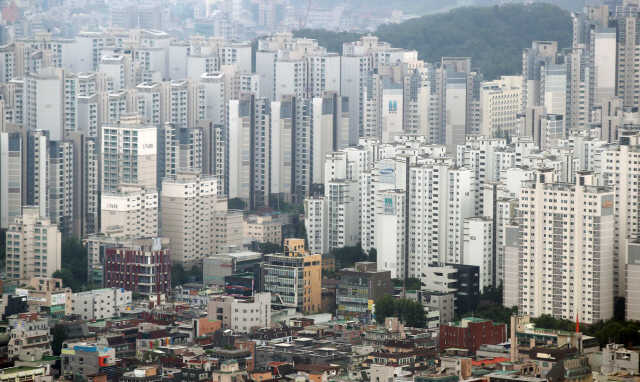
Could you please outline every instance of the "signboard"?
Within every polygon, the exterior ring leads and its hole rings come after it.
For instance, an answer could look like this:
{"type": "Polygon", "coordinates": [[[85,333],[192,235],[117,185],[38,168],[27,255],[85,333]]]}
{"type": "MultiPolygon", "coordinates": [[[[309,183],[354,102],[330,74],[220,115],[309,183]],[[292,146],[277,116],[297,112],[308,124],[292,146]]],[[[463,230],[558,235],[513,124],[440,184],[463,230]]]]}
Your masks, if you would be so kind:
{"type": "Polygon", "coordinates": [[[394,195],[384,195],[383,198],[383,214],[386,215],[395,215],[396,213],[396,196],[394,195]]]}
{"type": "Polygon", "coordinates": [[[614,212],[614,208],[613,197],[612,195],[602,195],[601,198],[601,215],[604,216],[612,216],[614,212]]]}
{"type": "Polygon", "coordinates": [[[395,184],[396,180],[396,169],[395,162],[380,162],[379,167],[380,171],[379,180],[382,183],[391,183],[395,184]]]}
{"type": "Polygon", "coordinates": [[[30,292],[26,289],[16,289],[15,291],[16,295],[21,296],[28,296],[28,292],[30,292]]]}
{"type": "Polygon", "coordinates": [[[46,298],[36,297],[28,297],[29,302],[30,301],[45,302],[46,302],[46,298]]]}
{"type": "Polygon", "coordinates": [[[629,242],[627,254],[628,256],[627,264],[630,265],[636,265],[640,266],[640,244],[630,243],[629,242]]]}
{"type": "Polygon", "coordinates": [[[51,299],[51,305],[61,305],[65,304],[66,300],[66,297],[64,293],[60,293],[62,294],[52,294],[51,299]]]}

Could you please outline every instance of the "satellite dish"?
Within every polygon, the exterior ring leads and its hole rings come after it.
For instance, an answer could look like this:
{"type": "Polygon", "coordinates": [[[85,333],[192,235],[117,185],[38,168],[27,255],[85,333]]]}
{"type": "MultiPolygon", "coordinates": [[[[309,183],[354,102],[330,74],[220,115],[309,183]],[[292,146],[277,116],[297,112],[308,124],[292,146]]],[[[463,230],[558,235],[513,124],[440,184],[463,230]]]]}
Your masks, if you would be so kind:
{"type": "Polygon", "coordinates": [[[52,36],[57,36],[61,34],[60,30],[58,29],[60,28],[54,27],[50,30],[52,36]]]}

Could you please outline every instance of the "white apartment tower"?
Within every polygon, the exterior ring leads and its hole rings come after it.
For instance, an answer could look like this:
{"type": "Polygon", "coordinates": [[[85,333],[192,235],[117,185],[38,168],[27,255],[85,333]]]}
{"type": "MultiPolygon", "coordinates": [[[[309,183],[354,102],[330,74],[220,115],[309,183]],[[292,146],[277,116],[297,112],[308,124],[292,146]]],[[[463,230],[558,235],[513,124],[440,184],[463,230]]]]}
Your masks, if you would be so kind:
{"type": "Polygon", "coordinates": [[[114,191],[118,189],[121,183],[129,181],[136,182],[154,189],[157,185],[156,179],[157,175],[157,156],[158,130],[156,126],[151,124],[144,124],[138,116],[121,118],[120,123],[103,123],[102,132],[102,191],[114,191]]]}
{"type": "Polygon", "coordinates": [[[323,254],[329,252],[329,231],[328,198],[324,196],[310,196],[304,200],[305,214],[305,227],[307,235],[308,248],[311,253],[319,253],[323,254]]]}
{"type": "Polygon", "coordinates": [[[64,141],[49,141],[49,217],[53,223],[57,225],[64,236],[70,236],[73,231],[73,217],[74,197],[79,197],[79,195],[74,195],[74,176],[73,167],[75,154],[73,149],[74,147],[71,141],[66,140],[64,141]]]}
{"type": "MultiPolygon", "coordinates": [[[[518,283],[518,303],[520,312],[534,316],[549,314],[558,319],[578,320],[589,324],[612,317],[614,291],[615,195],[613,188],[597,186],[593,172],[578,171],[575,184],[558,182],[556,172],[552,169],[539,169],[535,180],[528,183],[521,189],[519,198],[520,230],[520,241],[518,283]]],[[[505,251],[505,263],[510,264],[515,253],[505,251]]]]}
{"type": "Polygon", "coordinates": [[[162,236],[170,238],[171,258],[172,263],[178,263],[189,269],[194,265],[199,265],[203,258],[215,254],[214,232],[215,222],[215,212],[226,208],[226,200],[219,201],[215,176],[202,176],[195,172],[178,171],[175,176],[166,178],[162,182],[162,236]]]}
{"type": "Polygon", "coordinates": [[[61,267],[61,234],[57,226],[51,223],[50,219],[41,216],[38,208],[30,207],[23,207],[21,215],[15,218],[14,222],[10,224],[7,233],[7,278],[27,280],[36,277],[51,277],[53,273],[61,267]]]}
{"type": "Polygon", "coordinates": [[[15,218],[21,214],[23,178],[22,170],[23,164],[23,136],[18,133],[10,133],[0,132],[0,229],[7,229],[9,225],[15,218]]]}
{"type": "Polygon", "coordinates": [[[612,188],[615,195],[613,201],[614,205],[616,232],[614,250],[617,255],[614,259],[614,273],[615,291],[618,296],[624,296],[628,288],[625,268],[628,263],[627,243],[640,235],[640,224],[638,206],[640,202],[640,190],[637,184],[640,174],[640,168],[638,164],[640,157],[638,150],[640,146],[640,131],[621,131],[618,143],[603,146],[596,156],[595,172],[602,178],[602,184],[612,188]]]}
{"type": "Polygon", "coordinates": [[[154,188],[148,188],[144,185],[132,183],[128,184],[123,183],[118,191],[102,191],[100,200],[101,206],[101,217],[100,232],[112,236],[120,236],[129,235],[133,237],[154,237],[158,236],[159,224],[158,214],[159,206],[159,198],[158,191],[154,188]]]}
{"type": "Polygon", "coordinates": [[[486,287],[494,285],[494,277],[495,267],[493,255],[494,249],[493,223],[493,218],[482,216],[484,217],[473,217],[464,219],[464,247],[462,264],[479,266],[480,282],[479,287],[481,291],[486,287]]]}

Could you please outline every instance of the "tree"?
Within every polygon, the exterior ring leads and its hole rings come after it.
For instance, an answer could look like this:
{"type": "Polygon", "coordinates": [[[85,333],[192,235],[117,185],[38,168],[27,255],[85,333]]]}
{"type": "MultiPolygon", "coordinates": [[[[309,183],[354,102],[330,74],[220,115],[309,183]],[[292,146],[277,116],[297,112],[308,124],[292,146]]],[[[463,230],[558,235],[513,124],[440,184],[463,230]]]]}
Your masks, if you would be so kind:
{"type": "Polygon", "coordinates": [[[375,301],[375,310],[374,308],[375,320],[380,324],[384,324],[386,317],[393,317],[396,311],[396,303],[395,299],[391,296],[387,294],[384,294],[375,301]]]}
{"type": "Polygon", "coordinates": [[[404,321],[405,325],[409,327],[420,328],[424,328],[427,323],[427,318],[425,310],[423,305],[418,301],[413,301],[409,300],[405,308],[404,317],[404,321]]]}
{"type": "Polygon", "coordinates": [[[52,342],[51,346],[52,346],[53,355],[58,357],[61,353],[63,342],[67,340],[67,335],[64,329],[61,325],[55,325],[52,342]]]}
{"type": "Polygon", "coordinates": [[[366,259],[370,262],[377,262],[377,249],[373,248],[371,248],[368,253],[368,259],[366,259]]]}
{"type": "Polygon", "coordinates": [[[407,278],[405,283],[406,287],[406,290],[421,290],[422,288],[422,281],[418,278],[410,277],[408,278],[407,278]]]}
{"type": "MultiPolygon", "coordinates": [[[[531,41],[558,41],[558,48],[570,47],[572,43],[572,22],[570,13],[554,5],[534,2],[530,4],[505,4],[498,7],[464,7],[445,12],[420,17],[396,24],[381,25],[374,34],[382,41],[388,42],[394,47],[417,51],[420,59],[426,62],[439,62],[444,57],[470,57],[474,68],[479,68],[484,77],[489,80],[505,75],[514,75],[522,71],[522,50],[531,46],[531,41]],[[495,38],[496,34],[500,36],[499,42],[495,38]]],[[[326,47],[329,52],[342,53],[342,43],[360,40],[361,35],[344,32],[337,33],[324,30],[294,30],[294,36],[316,39],[320,46],[326,47]]],[[[483,0],[486,5],[491,4],[491,0],[483,0]]],[[[427,3],[425,1],[413,3],[427,3]]],[[[508,135],[504,137],[510,139],[508,135]]]]}
{"type": "Polygon", "coordinates": [[[135,300],[140,300],[142,296],[141,295],[139,292],[134,291],[133,293],[132,291],[132,300],[137,301],[135,300]]]}
{"type": "Polygon", "coordinates": [[[330,251],[335,257],[336,263],[340,262],[339,263],[341,268],[345,268],[352,267],[355,263],[367,260],[367,256],[361,246],[359,242],[356,246],[347,246],[340,248],[335,248],[330,251]]]}
{"type": "Polygon", "coordinates": [[[298,223],[298,229],[295,237],[303,239],[305,243],[305,249],[308,249],[308,244],[309,246],[308,240],[308,236],[306,231],[306,227],[303,221],[298,223]]]}
{"type": "Polygon", "coordinates": [[[243,210],[245,209],[246,205],[246,204],[241,198],[235,197],[237,198],[232,198],[228,200],[228,209],[243,210]]]}
{"type": "Polygon", "coordinates": [[[325,194],[325,187],[323,183],[313,183],[310,188],[310,195],[314,196],[318,195],[319,196],[324,196],[325,194]]]}
{"type": "Polygon", "coordinates": [[[181,264],[173,264],[171,268],[171,283],[173,287],[182,285],[187,283],[188,281],[188,277],[187,273],[184,268],[181,264]]]}
{"type": "Polygon", "coordinates": [[[77,288],[70,287],[76,291],[81,291],[81,287],[88,284],[88,253],[82,241],[74,237],[67,237],[62,239],[61,252],[61,268],[69,270],[73,276],[73,283],[77,288]]]}
{"type": "Polygon", "coordinates": [[[503,286],[502,281],[498,287],[490,286],[485,286],[480,297],[480,301],[487,301],[495,303],[500,304],[502,303],[503,295],[503,286]]]}
{"type": "Polygon", "coordinates": [[[63,286],[70,288],[75,292],[81,292],[81,285],[78,285],[77,281],[73,273],[68,269],[64,268],[54,272],[52,275],[52,278],[57,278],[62,279],[63,286]]]}
{"type": "Polygon", "coordinates": [[[268,242],[264,242],[266,243],[260,243],[259,247],[260,253],[265,254],[283,253],[284,251],[284,247],[280,245],[274,243],[268,242]]]}

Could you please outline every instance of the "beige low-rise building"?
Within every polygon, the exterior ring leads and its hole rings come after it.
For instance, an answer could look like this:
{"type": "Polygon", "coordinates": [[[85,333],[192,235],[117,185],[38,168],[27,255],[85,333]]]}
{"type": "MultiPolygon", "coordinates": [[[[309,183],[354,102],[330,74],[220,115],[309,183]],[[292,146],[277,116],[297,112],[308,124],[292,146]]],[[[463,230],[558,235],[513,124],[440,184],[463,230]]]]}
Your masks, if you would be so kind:
{"type": "Polygon", "coordinates": [[[272,243],[280,245],[282,242],[282,220],[279,214],[265,214],[261,215],[251,215],[246,219],[244,221],[244,237],[253,239],[261,243],[272,243]]]}
{"type": "Polygon", "coordinates": [[[225,296],[215,297],[208,302],[207,310],[209,319],[222,320],[222,328],[227,329],[232,329],[238,332],[251,333],[255,327],[266,327],[270,326],[271,320],[271,293],[256,293],[251,300],[240,300],[230,296],[225,296]]]}
{"type": "Polygon", "coordinates": [[[16,294],[26,296],[30,310],[36,311],[54,319],[58,319],[67,314],[71,314],[71,298],[73,291],[69,288],[64,288],[62,279],[56,278],[49,278],[35,277],[30,280],[30,284],[27,288],[21,289],[16,289],[16,294]]]}
{"type": "MultiPolygon", "coordinates": [[[[244,215],[242,210],[223,210],[215,212],[215,253],[221,253],[223,248],[229,246],[243,246],[243,219],[244,215]]],[[[219,198],[224,201],[224,205],[226,205],[228,198],[219,198]]]]}

